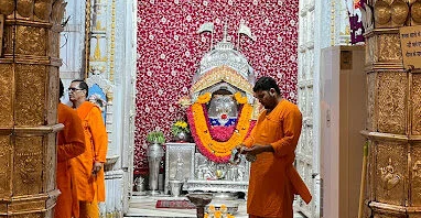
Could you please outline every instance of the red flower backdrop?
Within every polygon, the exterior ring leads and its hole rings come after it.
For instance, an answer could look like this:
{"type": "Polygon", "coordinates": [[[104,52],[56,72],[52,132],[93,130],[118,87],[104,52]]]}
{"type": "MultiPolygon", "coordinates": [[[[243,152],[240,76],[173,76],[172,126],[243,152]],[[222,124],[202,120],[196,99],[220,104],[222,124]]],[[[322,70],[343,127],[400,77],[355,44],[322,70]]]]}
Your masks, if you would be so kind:
{"type": "Polygon", "coordinates": [[[146,153],[147,144],[145,139],[148,132],[157,129],[164,131],[167,141],[171,140],[170,127],[174,121],[186,115],[177,105],[178,99],[188,93],[196,67],[204,54],[210,50],[211,33],[195,34],[200,25],[206,22],[211,22],[215,23],[214,44],[222,39],[224,22],[228,21],[228,33],[231,42],[237,45],[237,32],[240,21],[244,21],[256,38],[255,42],[242,35],[240,42],[240,51],[248,58],[251,65],[260,76],[271,76],[279,80],[279,85],[286,98],[295,101],[296,97],[297,68],[298,12],[298,1],[292,0],[270,0],[266,1],[252,0],[148,0],[138,2],[138,28],[137,91],[136,102],[137,106],[135,142],[135,174],[144,174],[148,172],[147,158],[146,153]]]}

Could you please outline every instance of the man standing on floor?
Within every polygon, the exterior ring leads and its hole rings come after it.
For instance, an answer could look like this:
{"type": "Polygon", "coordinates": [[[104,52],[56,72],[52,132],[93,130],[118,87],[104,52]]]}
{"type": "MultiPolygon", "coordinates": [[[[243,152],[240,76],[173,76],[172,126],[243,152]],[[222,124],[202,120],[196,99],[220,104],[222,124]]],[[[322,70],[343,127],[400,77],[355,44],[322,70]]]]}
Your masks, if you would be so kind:
{"type": "MultiPolygon", "coordinates": [[[[55,209],[55,218],[66,218],[79,217],[79,207],[77,197],[77,192],[75,184],[75,179],[74,170],[70,160],[85,152],[85,138],[81,120],[78,116],[75,110],[61,103],[59,103],[57,108],[58,122],[64,124],[63,130],[59,131],[57,135],[57,140],[58,144],[57,149],[57,160],[56,177],[57,187],[61,193],[58,197],[55,209]]],[[[64,95],[64,87],[61,80],[60,81],[59,99],[64,95]]]]}
{"type": "Polygon", "coordinates": [[[282,98],[279,87],[274,79],[269,77],[261,77],[256,83],[253,89],[255,98],[258,99],[262,106],[266,109],[260,114],[256,124],[250,135],[243,143],[240,148],[240,153],[246,154],[248,160],[254,161],[251,166],[248,192],[247,209],[250,218],[270,217],[289,218],[293,218],[293,204],[294,194],[299,194],[306,203],[310,202],[312,197],[308,189],[297,172],[293,165],[295,157],[295,150],[301,133],[302,123],[302,116],[297,106],[287,100],[282,98]]]}
{"type": "Polygon", "coordinates": [[[69,98],[77,112],[82,122],[85,134],[85,139],[87,148],[85,152],[74,160],[75,171],[78,187],[78,198],[80,202],[80,218],[99,218],[99,211],[98,202],[102,202],[105,201],[105,189],[104,164],[106,161],[107,148],[108,144],[107,134],[100,110],[97,106],[87,101],[88,93],[88,85],[82,80],[73,80],[68,89],[69,91],[69,98]]]}

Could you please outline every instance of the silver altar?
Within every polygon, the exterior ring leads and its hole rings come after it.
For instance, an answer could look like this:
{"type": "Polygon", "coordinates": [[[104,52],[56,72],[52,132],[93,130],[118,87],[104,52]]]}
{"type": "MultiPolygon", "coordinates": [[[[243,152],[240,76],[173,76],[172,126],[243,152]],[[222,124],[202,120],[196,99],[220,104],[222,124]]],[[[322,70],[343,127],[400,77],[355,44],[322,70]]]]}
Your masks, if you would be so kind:
{"type": "Polygon", "coordinates": [[[182,160],[182,180],[184,180],[183,188],[182,189],[190,193],[197,192],[209,192],[216,193],[216,196],[225,196],[235,196],[239,192],[243,193],[247,196],[249,171],[250,165],[242,155],[239,165],[232,165],[228,163],[216,163],[209,160],[196,150],[196,147],[194,143],[166,143],[165,174],[165,185],[164,190],[165,194],[170,194],[171,187],[170,185],[171,181],[181,180],[177,178],[177,166],[180,166],[180,160],[182,160]]]}
{"type": "MultiPolygon", "coordinates": [[[[169,182],[184,180],[183,190],[190,193],[197,192],[212,192],[215,198],[237,198],[239,192],[247,195],[249,172],[250,165],[242,154],[238,164],[230,164],[228,160],[232,150],[244,140],[251,129],[249,121],[257,119],[259,103],[253,98],[253,86],[257,76],[247,59],[239,50],[239,43],[237,47],[229,41],[227,26],[225,23],[223,39],[215,45],[211,44],[211,50],[203,56],[195,73],[189,95],[185,99],[189,99],[190,109],[187,113],[187,118],[196,143],[167,143],[166,157],[165,194],[170,190],[169,182]],[[202,108],[205,112],[201,114],[202,108]],[[203,122],[207,122],[206,127],[203,122]]],[[[203,24],[200,29],[213,32],[213,24],[203,24]]]]}
{"type": "Polygon", "coordinates": [[[195,144],[193,143],[166,143],[165,170],[164,194],[170,194],[171,187],[170,186],[170,181],[176,180],[177,167],[180,157],[183,161],[183,169],[182,173],[183,181],[187,180],[194,177],[194,166],[195,144]]]}

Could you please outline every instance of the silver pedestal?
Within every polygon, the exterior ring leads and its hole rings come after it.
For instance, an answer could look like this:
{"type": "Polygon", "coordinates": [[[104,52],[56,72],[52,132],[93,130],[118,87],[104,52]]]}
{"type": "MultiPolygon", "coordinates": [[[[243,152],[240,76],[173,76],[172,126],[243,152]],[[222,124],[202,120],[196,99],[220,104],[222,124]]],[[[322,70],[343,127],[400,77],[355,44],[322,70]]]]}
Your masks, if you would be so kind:
{"type": "Polygon", "coordinates": [[[149,145],[148,151],[149,171],[150,174],[149,179],[149,186],[151,191],[151,195],[153,196],[161,194],[159,190],[159,175],[160,165],[164,152],[161,144],[155,143],[149,145]]]}

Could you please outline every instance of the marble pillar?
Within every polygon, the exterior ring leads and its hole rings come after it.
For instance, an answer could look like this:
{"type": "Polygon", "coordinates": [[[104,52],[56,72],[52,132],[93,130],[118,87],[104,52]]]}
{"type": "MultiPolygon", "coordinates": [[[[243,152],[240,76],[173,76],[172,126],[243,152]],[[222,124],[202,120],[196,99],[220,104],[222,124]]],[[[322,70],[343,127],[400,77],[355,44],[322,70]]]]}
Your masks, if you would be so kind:
{"type": "Polygon", "coordinates": [[[63,124],[57,124],[57,115],[56,111],[58,102],[59,70],[62,62],[59,56],[59,34],[63,29],[61,24],[66,3],[62,0],[34,0],[30,1],[18,0],[1,0],[0,5],[0,21],[4,21],[0,26],[1,38],[3,38],[0,55],[0,166],[0,217],[29,218],[53,217],[53,209],[59,193],[55,185],[56,147],[56,132],[62,128],[63,124]]]}

